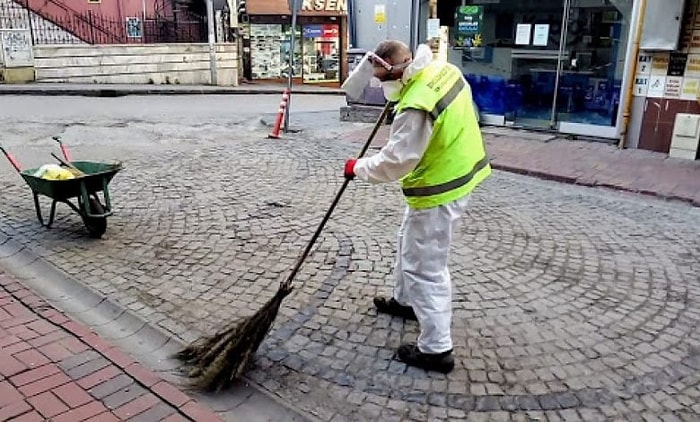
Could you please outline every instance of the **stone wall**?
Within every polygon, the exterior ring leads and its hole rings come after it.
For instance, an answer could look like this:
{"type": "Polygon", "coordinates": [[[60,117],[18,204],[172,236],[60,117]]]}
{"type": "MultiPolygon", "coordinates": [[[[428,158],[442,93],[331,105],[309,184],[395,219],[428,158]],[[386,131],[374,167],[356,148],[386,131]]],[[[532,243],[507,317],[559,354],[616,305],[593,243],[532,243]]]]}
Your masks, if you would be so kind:
{"type": "MultiPolygon", "coordinates": [[[[103,45],[99,46],[81,45],[39,45],[34,47],[34,55],[37,81],[45,82],[90,83],[153,84],[171,84],[198,85],[210,83],[210,67],[209,48],[207,44],[153,44],[151,45],[103,45]]],[[[218,85],[235,86],[238,80],[237,63],[237,50],[235,44],[218,44],[216,48],[216,56],[218,85]]]]}

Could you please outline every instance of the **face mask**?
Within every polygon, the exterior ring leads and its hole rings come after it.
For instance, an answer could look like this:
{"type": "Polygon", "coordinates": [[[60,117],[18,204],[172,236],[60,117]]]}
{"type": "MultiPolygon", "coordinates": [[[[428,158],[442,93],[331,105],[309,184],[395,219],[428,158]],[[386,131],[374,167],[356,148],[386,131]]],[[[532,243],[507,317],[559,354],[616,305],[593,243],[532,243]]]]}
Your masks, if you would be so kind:
{"type": "Polygon", "coordinates": [[[403,87],[403,83],[399,80],[391,80],[389,81],[385,81],[381,82],[381,84],[384,96],[387,100],[392,102],[400,100],[400,94],[403,87]]]}

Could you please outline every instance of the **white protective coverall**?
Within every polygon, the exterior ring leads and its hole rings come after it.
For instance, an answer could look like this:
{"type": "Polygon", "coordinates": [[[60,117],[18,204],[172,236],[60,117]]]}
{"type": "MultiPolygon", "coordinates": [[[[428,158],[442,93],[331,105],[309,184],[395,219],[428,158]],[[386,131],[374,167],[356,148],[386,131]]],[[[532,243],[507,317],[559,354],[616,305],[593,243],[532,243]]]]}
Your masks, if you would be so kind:
{"type": "MultiPolygon", "coordinates": [[[[412,306],[417,317],[421,330],[417,346],[422,353],[441,353],[453,349],[450,330],[452,311],[451,277],[448,268],[448,261],[453,229],[456,222],[466,209],[468,196],[447,204],[429,209],[416,209],[406,208],[398,235],[397,254],[395,264],[395,284],[393,296],[400,304],[412,306]]],[[[383,183],[397,181],[415,168],[426,150],[432,133],[432,120],[426,112],[410,109],[397,114],[392,125],[388,143],[377,154],[357,160],[353,171],[357,177],[371,183],[383,183]]],[[[433,54],[427,46],[420,46],[412,63],[405,71],[401,80],[405,82],[431,62],[433,54]]]]}

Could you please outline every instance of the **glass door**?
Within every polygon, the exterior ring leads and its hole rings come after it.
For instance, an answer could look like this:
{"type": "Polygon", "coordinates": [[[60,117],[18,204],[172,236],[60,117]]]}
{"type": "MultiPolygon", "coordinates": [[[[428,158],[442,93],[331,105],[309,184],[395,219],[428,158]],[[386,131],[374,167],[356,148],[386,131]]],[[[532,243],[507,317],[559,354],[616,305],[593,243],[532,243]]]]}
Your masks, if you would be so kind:
{"type": "Polygon", "coordinates": [[[565,51],[557,83],[557,94],[554,100],[554,117],[561,131],[566,132],[593,134],[603,134],[616,126],[621,94],[628,37],[632,12],[632,0],[602,0],[593,2],[589,1],[571,0],[566,12],[567,23],[563,45],[565,51]]]}
{"type": "Polygon", "coordinates": [[[553,111],[558,98],[557,93],[562,65],[568,58],[568,52],[563,44],[567,27],[567,15],[569,0],[542,0],[540,7],[521,12],[514,28],[514,47],[512,53],[513,78],[518,87],[521,99],[512,117],[513,125],[518,126],[551,129],[555,127],[555,116],[553,111]]]}
{"type": "Polygon", "coordinates": [[[559,130],[563,132],[615,138],[615,134],[632,14],[633,0],[503,0],[486,2],[482,0],[459,0],[455,10],[448,61],[460,67],[469,83],[483,120],[488,124],[559,130]]]}

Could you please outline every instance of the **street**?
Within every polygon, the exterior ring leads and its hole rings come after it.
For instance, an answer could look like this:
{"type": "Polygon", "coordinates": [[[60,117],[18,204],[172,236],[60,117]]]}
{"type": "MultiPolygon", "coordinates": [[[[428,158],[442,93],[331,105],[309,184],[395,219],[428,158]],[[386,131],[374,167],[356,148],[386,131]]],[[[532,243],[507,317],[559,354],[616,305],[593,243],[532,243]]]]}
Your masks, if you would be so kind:
{"type": "MultiPolygon", "coordinates": [[[[468,416],[474,420],[652,420],[699,420],[700,411],[700,208],[629,194],[550,182],[498,171],[471,196],[469,209],[455,234],[451,260],[455,370],[446,376],[413,369],[391,358],[397,345],[417,338],[417,324],[375,314],[372,297],[391,294],[394,245],[404,206],[399,187],[352,182],[301,272],[248,376],[256,383],[294,407],[324,420],[454,420],[468,416]]],[[[12,238],[67,274],[186,342],[214,332],[232,319],[253,313],[274,293],[317,226],[341,183],[344,159],[355,156],[361,145],[343,137],[368,125],[338,122],[343,97],[303,95],[293,98],[291,124],[304,131],[267,140],[270,129],[259,122],[263,114],[271,121],[279,105],[279,96],[221,95],[105,98],[0,96],[0,141],[26,168],[54,162],[49,153],[60,151],[51,136],[60,135],[76,160],[121,160],[126,168],[109,184],[115,213],[102,240],[89,239],[80,218],[65,205],[58,205],[56,222],[50,231],[37,224],[30,189],[2,157],[0,167],[0,235],[12,238]]]]}

